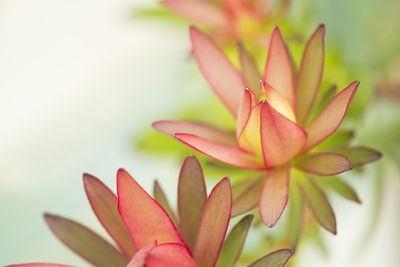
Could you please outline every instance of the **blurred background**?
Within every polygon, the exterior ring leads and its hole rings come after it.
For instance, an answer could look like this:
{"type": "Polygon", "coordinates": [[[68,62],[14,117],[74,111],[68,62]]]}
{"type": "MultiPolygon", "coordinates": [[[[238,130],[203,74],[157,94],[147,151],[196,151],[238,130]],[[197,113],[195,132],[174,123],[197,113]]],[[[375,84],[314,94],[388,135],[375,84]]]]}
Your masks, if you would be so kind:
{"type": "MultiPolygon", "coordinates": [[[[72,218],[87,225],[106,236],[87,203],[82,184],[82,173],[87,172],[98,177],[115,190],[116,169],[122,167],[128,170],[146,190],[151,190],[152,183],[156,177],[166,190],[171,201],[175,204],[176,184],[182,158],[143,153],[135,144],[155,119],[173,118],[176,111],[194,100],[194,106],[207,101],[211,94],[190,56],[190,48],[186,24],[162,18],[155,19],[138,11],[145,9],[162,9],[156,1],[133,0],[96,1],[36,0],[1,0],[0,5],[0,157],[2,163],[0,169],[0,265],[32,261],[57,262],[79,266],[89,265],[62,245],[49,231],[42,218],[43,212],[50,212],[72,218]]],[[[308,35],[321,21],[327,25],[326,51],[331,51],[353,73],[360,73],[361,86],[359,93],[362,107],[354,112],[358,137],[357,141],[382,151],[384,155],[381,161],[366,167],[362,173],[351,173],[344,176],[357,190],[363,203],[358,205],[333,196],[332,201],[338,223],[338,233],[336,237],[326,232],[321,233],[329,254],[318,248],[318,244],[307,244],[298,256],[298,266],[396,266],[400,264],[400,169],[399,165],[400,145],[400,22],[396,13],[399,7],[398,1],[386,0],[327,1],[303,0],[294,1],[289,14],[292,21],[308,35]]]]}

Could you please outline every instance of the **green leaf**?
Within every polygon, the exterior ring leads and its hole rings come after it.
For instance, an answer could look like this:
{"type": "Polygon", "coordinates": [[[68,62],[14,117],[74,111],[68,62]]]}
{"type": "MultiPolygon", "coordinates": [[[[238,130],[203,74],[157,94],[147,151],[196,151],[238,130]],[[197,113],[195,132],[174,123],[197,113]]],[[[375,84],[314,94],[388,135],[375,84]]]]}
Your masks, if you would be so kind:
{"type": "Polygon", "coordinates": [[[101,237],[86,227],[78,223],[63,217],[49,214],[45,214],[44,218],[51,230],[64,244],[83,258],[94,265],[100,267],[108,267],[112,266],[117,267],[125,267],[130,261],[120,252],[109,243],[101,237]]]}
{"type": "Polygon", "coordinates": [[[354,166],[356,166],[360,167],[368,163],[370,163],[376,161],[381,158],[382,154],[378,151],[374,149],[368,147],[362,146],[358,146],[354,147],[351,147],[335,150],[343,154],[348,157],[354,166]]]}
{"type": "Polygon", "coordinates": [[[341,179],[337,176],[329,176],[321,179],[317,179],[317,183],[321,186],[326,187],[328,187],[332,189],[337,193],[346,199],[359,203],[361,203],[361,202],[357,193],[353,187],[346,182],[341,179]]]}
{"type": "Polygon", "coordinates": [[[249,267],[281,267],[285,265],[289,259],[293,254],[293,251],[289,249],[282,249],[270,253],[254,262],[254,263],[250,264],[249,267]]]}
{"type": "Polygon", "coordinates": [[[127,229],[120,216],[118,210],[118,203],[116,195],[103,183],[97,178],[89,174],[84,174],[83,177],[85,191],[91,206],[98,219],[109,234],[115,241],[121,250],[128,258],[132,258],[135,254],[136,251],[127,229]]]}
{"type": "Polygon", "coordinates": [[[258,92],[260,92],[260,85],[259,83],[262,76],[259,72],[256,63],[255,59],[247,52],[242,43],[238,43],[237,46],[241,66],[241,70],[247,86],[258,96],[258,92]]]}
{"type": "Polygon", "coordinates": [[[350,130],[338,130],[316,147],[319,151],[324,150],[326,150],[337,147],[342,147],[350,144],[354,137],[355,136],[354,131],[350,130]]]}
{"type": "Polygon", "coordinates": [[[194,248],[199,229],[204,207],[207,200],[207,192],[204,178],[201,166],[195,156],[190,156],[185,159],[180,172],[178,184],[178,208],[180,225],[179,226],[180,232],[187,245],[192,249],[194,248]]]}
{"type": "Polygon", "coordinates": [[[301,192],[303,197],[306,201],[312,212],[315,218],[319,223],[323,227],[330,232],[334,234],[337,232],[336,225],[336,220],[335,215],[331,206],[325,194],[315,182],[311,179],[305,176],[303,176],[296,180],[299,182],[301,192]]]}
{"type": "Polygon", "coordinates": [[[234,197],[233,199],[232,214],[233,217],[244,213],[256,207],[264,184],[265,179],[265,175],[259,175],[261,176],[253,175],[257,178],[245,179],[248,181],[243,181],[239,184],[235,184],[232,188],[234,197]]]}
{"type": "Polygon", "coordinates": [[[300,192],[293,182],[289,187],[289,203],[288,226],[288,240],[292,247],[294,250],[297,246],[301,232],[302,223],[303,201],[300,192]]]}
{"type": "Polygon", "coordinates": [[[219,267],[233,266],[239,258],[243,248],[247,235],[250,226],[254,216],[252,215],[247,215],[238,222],[231,231],[224,243],[217,262],[216,266],[219,267]]]}
{"type": "Polygon", "coordinates": [[[160,185],[157,180],[154,182],[153,191],[154,197],[157,202],[163,207],[168,214],[175,225],[176,226],[178,226],[178,221],[174,211],[173,211],[165,194],[161,186],[160,185]]]}

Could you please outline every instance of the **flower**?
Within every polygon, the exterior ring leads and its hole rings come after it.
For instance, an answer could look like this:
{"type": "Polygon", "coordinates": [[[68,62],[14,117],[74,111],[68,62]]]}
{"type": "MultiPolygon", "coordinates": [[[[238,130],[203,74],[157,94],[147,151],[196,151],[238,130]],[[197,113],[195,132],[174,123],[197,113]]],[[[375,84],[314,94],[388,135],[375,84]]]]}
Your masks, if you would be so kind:
{"type": "MultiPolygon", "coordinates": [[[[318,151],[318,145],[334,133],[341,123],[359,84],[358,80],[353,82],[334,97],[316,117],[310,121],[309,116],[316,100],[323,72],[324,56],[324,39],[325,27],[321,23],[315,31],[306,45],[298,72],[294,76],[291,58],[278,27],[275,27],[272,33],[263,78],[258,73],[257,67],[249,54],[239,45],[239,51],[242,73],[237,70],[211,38],[194,27],[189,28],[194,56],[203,75],[214,92],[236,119],[236,136],[205,125],[197,124],[191,122],[167,120],[153,123],[154,128],[173,137],[184,144],[216,160],[242,168],[264,171],[263,179],[257,179],[241,197],[247,201],[233,207],[233,214],[238,215],[251,209],[258,203],[259,214],[266,226],[273,227],[279,219],[288,201],[291,167],[316,175],[329,176],[338,174],[352,169],[354,165],[360,165],[380,158],[380,153],[370,148],[341,146],[331,147],[325,151],[318,151]]],[[[336,233],[336,223],[332,215],[332,226],[324,226],[332,232],[336,233]]]]}
{"type": "Polygon", "coordinates": [[[273,1],[259,0],[252,1],[246,0],[222,0],[214,2],[198,0],[161,0],[165,7],[174,13],[192,22],[205,27],[214,34],[212,35],[219,40],[242,40],[247,39],[252,40],[252,44],[265,44],[267,39],[262,30],[268,21],[275,20],[284,14],[287,10],[288,3],[284,1],[277,3],[273,3],[273,1]],[[276,11],[271,13],[272,8],[276,11]]]}
{"type": "MultiPolygon", "coordinates": [[[[185,267],[206,266],[233,266],[240,256],[253,216],[249,215],[244,217],[234,226],[226,239],[225,238],[231,215],[232,199],[230,182],[228,178],[222,179],[213,189],[208,197],[202,170],[200,165],[195,157],[189,155],[184,162],[179,176],[178,191],[178,217],[172,210],[163,191],[158,183],[154,183],[154,199],[131,177],[127,171],[120,169],[117,174],[117,187],[118,197],[104,184],[94,176],[87,174],[83,176],[85,191],[92,208],[99,221],[117,245],[118,249],[95,233],[81,224],[60,216],[45,214],[45,220],[54,234],[67,246],[94,266],[105,267],[114,266],[141,267],[180,266],[185,267]]],[[[260,266],[274,259],[274,264],[269,266],[273,267],[283,266],[293,253],[291,249],[282,249],[273,252],[255,261],[251,266],[260,266]]],[[[31,263],[25,264],[9,265],[15,267],[69,267],[65,265],[46,263],[31,263]]]]}

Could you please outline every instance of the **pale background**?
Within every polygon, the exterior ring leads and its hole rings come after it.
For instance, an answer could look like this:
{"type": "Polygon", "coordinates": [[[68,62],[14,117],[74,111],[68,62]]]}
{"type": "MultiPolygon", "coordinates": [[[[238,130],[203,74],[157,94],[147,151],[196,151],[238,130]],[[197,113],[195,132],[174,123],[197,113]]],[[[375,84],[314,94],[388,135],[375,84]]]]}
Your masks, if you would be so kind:
{"type": "MultiPolygon", "coordinates": [[[[92,213],[85,197],[82,185],[82,172],[88,172],[101,178],[106,184],[115,190],[115,175],[118,168],[123,167],[132,173],[145,189],[150,190],[153,179],[159,176],[173,203],[179,166],[174,159],[148,156],[135,150],[131,140],[165,111],[176,108],[178,100],[176,82],[184,72],[189,46],[186,28],[173,30],[162,23],[145,20],[132,20],[130,12],[136,6],[145,4],[145,0],[82,1],[70,0],[2,0],[0,4],[0,125],[0,265],[34,261],[57,262],[79,266],[89,265],[62,245],[48,230],[42,218],[42,213],[48,211],[76,219],[104,234],[92,213]]],[[[369,219],[371,184],[361,181],[357,189],[364,203],[362,207],[334,197],[334,205],[339,224],[337,236],[324,235],[332,252],[330,257],[324,258],[315,248],[310,247],[302,251],[301,266],[352,266],[398,266],[400,242],[399,218],[400,188],[399,179],[391,178],[394,172],[389,169],[386,174],[390,183],[386,183],[384,203],[377,231],[371,234],[371,242],[362,253],[358,247],[365,225],[369,219]]]]}

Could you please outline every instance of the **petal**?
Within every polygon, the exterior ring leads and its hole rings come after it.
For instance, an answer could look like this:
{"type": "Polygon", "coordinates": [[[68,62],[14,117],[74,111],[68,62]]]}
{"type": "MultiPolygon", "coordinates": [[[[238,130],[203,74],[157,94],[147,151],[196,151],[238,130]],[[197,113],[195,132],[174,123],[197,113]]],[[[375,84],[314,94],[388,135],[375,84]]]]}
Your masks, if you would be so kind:
{"type": "Polygon", "coordinates": [[[136,251],[127,229],[120,216],[118,210],[118,203],[116,195],[103,183],[97,178],[89,174],[84,174],[83,177],[85,191],[90,204],[96,216],[107,232],[114,240],[122,251],[128,258],[132,258],[136,251]]]}
{"type": "Polygon", "coordinates": [[[23,264],[15,264],[4,266],[7,267],[72,267],[74,266],[68,265],[59,264],[53,263],[25,263],[23,264]]]}
{"type": "Polygon", "coordinates": [[[154,243],[146,246],[139,250],[132,259],[127,266],[128,267],[146,267],[146,260],[149,254],[149,251],[157,245],[155,241],[154,243]]]}
{"type": "Polygon", "coordinates": [[[351,170],[353,166],[349,159],[345,156],[341,154],[337,153],[325,152],[320,152],[322,153],[308,154],[300,157],[296,159],[293,163],[293,165],[300,169],[304,171],[322,176],[336,175],[346,171],[351,170]]]}
{"type": "Polygon", "coordinates": [[[237,119],[236,136],[237,139],[239,139],[250,117],[252,107],[255,99],[254,100],[254,95],[252,91],[247,88],[245,88],[241,103],[239,107],[237,119]]]}
{"type": "Polygon", "coordinates": [[[330,177],[325,177],[322,179],[317,179],[316,181],[319,185],[326,186],[333,189],[334,191],[346,199],[353,201],[357,203],[361,203],[361,201],[357,193],[353,187],[345,181],[336,176],[328,176],[330,177]]]}
{"type": "Polygon", "coordinates": [[[327,230],[335,235],[337,231],[336,228],[336,220],[335,215],[331,206],[324,192],[316,185],[314,181],[305,176],[300,179],[296,179],[299,183],[301,192],[303,197],[306,201],[312,212],[315,218],[319,223],[323,227],[327,230]]]}
{"type": "Polygon", "coordinates": [[[87,261],[96,266],[103,267],[115,266],[116,267],[124,267],[128,264],[129,260],[120,252],[109,243],[101,237],[86,227],[76,222],[59,216],[49,214],[45,214],[44,218],[53,233],[59,240],[76,253],[87,261]]]}
{"type": "Polygon", "coordinates": [[[304,125],[312,108],[315,101],[322,77],[324,61],[324,41],[325,27],[322,23],[312,35],[308,42],[304,51],[296,81],[297,111],[297,120],[300,125],[304,125]]]}
{"type": "Polygon", "coordinates": [[[124,222],[127,227],[136,248],[140,249],[156,241],[158,244],[167,243],[176,243],[185,244],[170,218],[164,209],[149,195],[139,185],[124,169],[119,169],[117,176],[118,208],[121,216],[124,222]]]}
{"type": "Polygon", "coordinates": [[[242,168],[255,169],[264,169],[264,164],[261,159],[248,153],[244,152],[237,147],[220,144],[209,141],[195,135],[190,134],[176,133],[175,138],[181,142],[206,155],[222,162],[242,168]]]}
{"type": "Polygon", "coordinates": [[[255,59],[247,52],[242,43],[238,43],[237,45],[239,56],[241,66],[241,70],[245,81],[248,87],[256,92],[258,91],[259,93],[259,82],[262,77],[260,73],[259,72],[255,59]]]}
{"type": "Polygon", "coordinates": [[[193,256],[198,266],[213,266],[217,260],[220,251],[224,240],[231,215],[232,201],[232,196],[230,183],[228,178],[224,178],[214,187],[206,203],[203,214],[195,246],[193,252],[193,256]]]}
{"type": "Polygon", "coordinates": [[[289,249],[282,249],[270,253],[267,255],[259,259],[255,262],[249,265],[249,267],[281,267],[285,265],[289,259],[293,254],[293,251],[289,249]]]}
{"type": "Polygon", "coordinates": [[[230,27],[228,17],[219,9],[214,5],[206,1],[194,0],[163,0],[162,2],[168,9],[177,14],[185,18],[194,22],[200,23],[213,28],[225,29],[230,27]]]}
{"type": "Polygon", "coordinates": [[[171,266],[190,267],[196,267],[196,264],[193,259],[188,252],[185,246],[180,244],[172,243],[167,243],[165,244],[158,245],[153,248],[149,250],[148,255],[146,259],[146,266],[151,267],[171,266]]]}
{"type": "Polygon", "coordinates": [[[286,165],[281,167],[272,169],[267,173],[267,177],[262,190],[258,204],[260,215],[263,222],[267,227],[273,227],[279,219],[285,208],[288,200],[289,183],[290,173],[290,165],[286,165]]]}
{"type": "Polygon", "coordinates": [[[275,26],[271,36],[269,47],[268,55],[265,68],[264,80],[271,86],[276,90],[291,104],[294,109],[295,106],[295,97],[293,81],[293,76],[291,63],[290,58],[285,45],[281,34],[279,28],[275,26]]]}
{"type": "Polygon", "coordinates": [[[154,183],[153,188],[154,199],[161,205],[168,214],[176,227],[178,225],[178,221],[176,216],[175,213],[171,207],[167,198],[162,188],[158,182],[157,179],[154,183]]]}
{"type": "Polygon", "coordinates": [[[187,133],[196,135],[211,141],[228,145],[236,145],[236,140],[235,136],[230,134],[213,128],[206,125],[184,121],[168,120],[163,120],[161,121],[157,121],[152,124],[153,128],[172,137],[173,137],[175,133],[187,133]]]}
{"type": "Polygon", "coordinates": [[[247,215],[238,222],[233,228],[226,239],[224,243],[216,265],[216,267],[234,266],[239,258],[241,253],[252,221],[254,216],[252,215],[247,215]]]}
{"type": "Polygon", "coordinates": [[[321,142],[333,133],[339,126],[342,121],[352,99],[359,85],[359,81],[355,81],[346,88],[340,92],[314,120],[304,128],[308,136],[307,141],[304,147],[303,151],[308,151],[313,147],[321,142]]]}
{"type": "MultiPolygon", "coordinates": [[[[232,217],[240,215],[256,207],[265,181],[265,176],[260,176],[255,179],[253,179],[250,183],[246,183],[246,184],[239,194],[236,195],[233,199],[232,213],[232,217]]],[[[232,185],[233,192],[235,192],[235,188],[238,186],[232,185]]]]}
{"type": "Polygon", "coordinates": [[[342,153],[347,157],[348,157],[351,162],[353,165],[358,167],[363,166],[368,163],[370,163],[379,160],[382,156],[382,154],[378,151],[374,149],[368,147],[362,146],[357,146],[355,147],[350,147],[339,149],[335,149],[336,152],[342,153]]]}
{"type": "Polygon", "coordinates": [[[191,26],[190,31],[193,53],[200,69],[203,75],[215,93],[226,106],[231,113],[236,117],[242,97],[243,90],[246,86],[244,81],[239,72],[235,68],[223,52],[214,42],[210,37],[193,27],[191,26]]]}
{"type": "Polygon", "coordinates": [[[188,246],[192,249],[194,247],[198,233],[203,212],[204,206],[207,200],[207,191],[202,169],[197,159],[193,156],[190,156],[185,159],[180,172],[178,184],[178,203],[179,219],[180,223],[179,228],[181,234],[188,246]]]}
{"type": "Polygon", "coordinates": [[[286,162],[296,155],[301,150],[306,139],[306,135],[302,128],[301,128],[295,123],[285,117],[274,109],[270,104],[263,100],[261,111],[261,140],[263,153],[266,166],[269,167],[279,165],[286,162]]]}
{"type": "Polygon", "coordinates": [[[264,81],[262,81],[262,87],[265,88],[266,99],[274,109],[290,120],[294,122],[296,121],[296,117],[294,111],[292,107],[286,99],[273,88],[268,84],[264,81]]]}
{"type": "Polygon", "coordinates": [[[249,117],[247,123],[244,128],[238,140],[238,144],[241,149],[248,152],[252,153],[256,155],[262,156],[262,151],[260,131],[260,115],[262,103],[259,103],[251,109],[249,117]]]}

